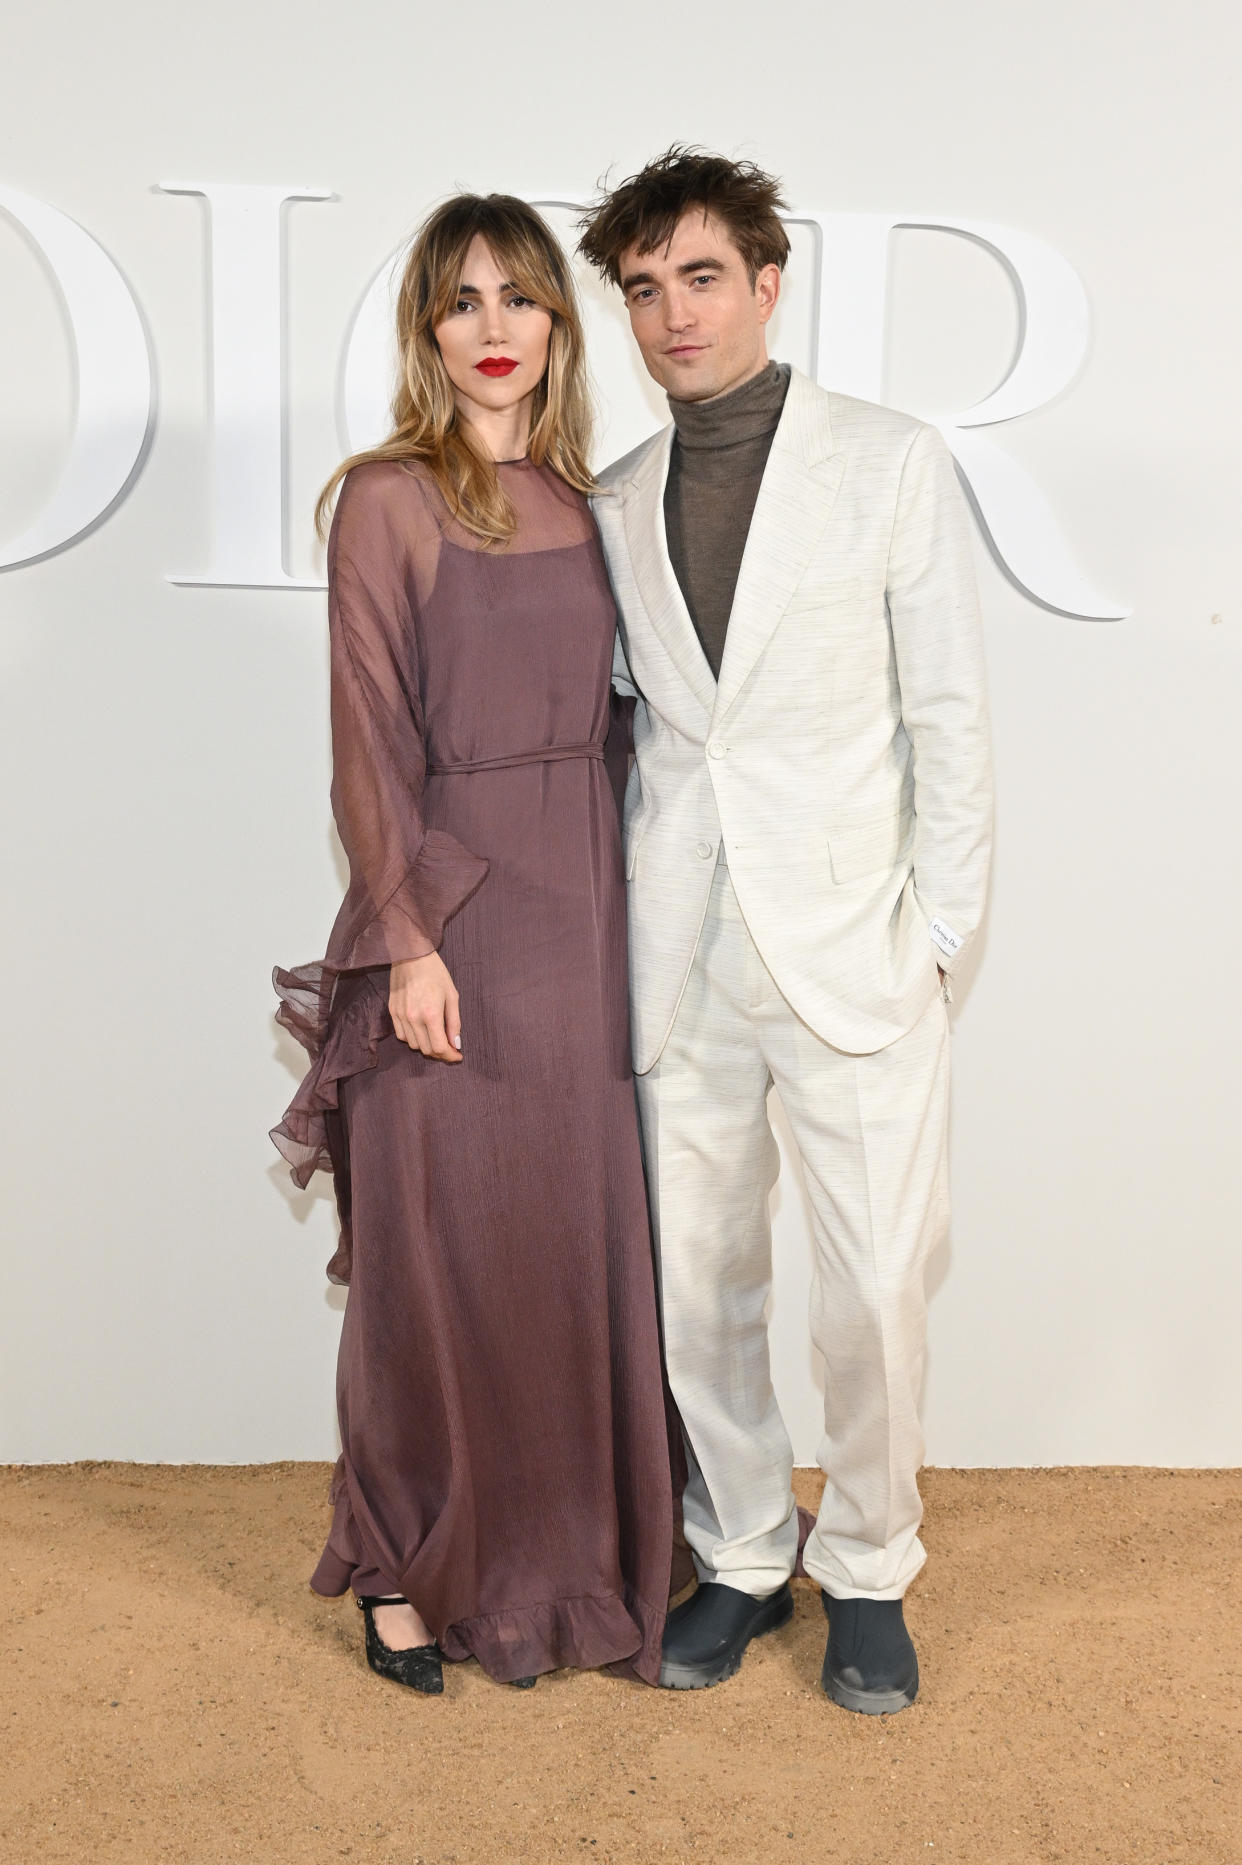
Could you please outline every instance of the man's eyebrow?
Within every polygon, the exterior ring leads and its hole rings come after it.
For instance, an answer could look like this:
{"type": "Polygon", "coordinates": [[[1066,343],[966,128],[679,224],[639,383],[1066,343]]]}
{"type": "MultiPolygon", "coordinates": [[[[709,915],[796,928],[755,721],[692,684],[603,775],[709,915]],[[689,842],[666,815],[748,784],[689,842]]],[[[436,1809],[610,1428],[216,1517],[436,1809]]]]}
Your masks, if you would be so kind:
{"type": "MultiPolygon", "coordinates": [[[[704,257],[679,265],[676,269],[678,277],[685,277],[709,270],[722,272],[727,269],[727,262],[715,257],[704,257]]],[[[658,283],[650,272],[636,272],[623,277],[621,284],[623,292],[640,285],[648,285],[658,283]]]]}

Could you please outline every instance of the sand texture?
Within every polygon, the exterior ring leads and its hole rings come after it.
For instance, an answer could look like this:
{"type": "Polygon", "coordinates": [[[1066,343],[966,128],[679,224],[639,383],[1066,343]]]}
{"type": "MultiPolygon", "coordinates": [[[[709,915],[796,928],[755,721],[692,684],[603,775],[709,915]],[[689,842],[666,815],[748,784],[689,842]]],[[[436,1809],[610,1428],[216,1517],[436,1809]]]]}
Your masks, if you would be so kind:
{"type": "MultiPolygon", "coordinates": [[[[0,1701],[6,1736],[0,1803],[0,1857],[9,1865],[31,1861],[248,1862],[383,1861],[387,1865],[552,1865],[553,1861],[745,1865],[814,1860],[833,1865],[1024,1865],[1028,1862],[1242,1865],[1242,1473],[1100,1470],[925,1472],[929,1563],[907,1600],[924,1679],[918,1704],[894,1719],[863,1718],[832,1707],[817,1687],[826,1633],[816,1589],[799,1580],[793,1624],[751,1648],[739,1676],[715,1690],[676,1695],[591,1674],[557,1673],[526,1693],[493,1684],[473,1664],[449,1667],[442,1698],[421,1698],[372,1676],[362,1659],[360,1614],[314,1597],[305,1584],[327,1523],[326,1465],[223,1468],[89,1464],[0,1471],[0,1556],[7,1572],[0,1701]]],[[[819,1479],[800,1473],[800,1499],[814,1506],[819,1479]]]]}

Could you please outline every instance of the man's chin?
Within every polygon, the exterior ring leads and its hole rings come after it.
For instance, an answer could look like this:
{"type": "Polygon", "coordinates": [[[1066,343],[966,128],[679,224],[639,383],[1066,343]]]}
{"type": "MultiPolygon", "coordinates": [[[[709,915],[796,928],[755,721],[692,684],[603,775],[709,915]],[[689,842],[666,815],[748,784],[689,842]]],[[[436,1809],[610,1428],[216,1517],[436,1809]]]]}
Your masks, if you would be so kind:
{"type": "Polygon", "coordinates": [[[677,400],[694,401],[710,399],[720,393],[719,370],[696,359],[679,364],[664,362],[659,372],[652,372],[657,381],[667,394],[677,400]]]}

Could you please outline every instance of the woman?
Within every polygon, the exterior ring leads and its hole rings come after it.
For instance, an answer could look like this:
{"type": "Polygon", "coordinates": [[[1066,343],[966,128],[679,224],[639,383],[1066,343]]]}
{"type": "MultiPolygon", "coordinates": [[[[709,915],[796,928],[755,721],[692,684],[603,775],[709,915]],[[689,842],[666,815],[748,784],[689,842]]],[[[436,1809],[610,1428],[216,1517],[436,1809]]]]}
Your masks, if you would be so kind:
{"type": "Polygon", "coordinates": [[[344,463],[319,507],[341,486],[328,549],[335,809],[351,879],[323,964],[276,975],[281,1021],[309,1048],[314,1063],[274,1138],[303,1186],[318,1165],[335,1171],[342,1240],[328,1273],[350,1283],[337,1372],[341,1438],[331,1531],[311,1586],[332,1597],[352,1587],[366,1613],[367,1657],[374,1670],[429,1693],[442,1689],[441,1659],[474,1656],[494,1679],[524,1684],[555,1667],[615,1665],[655,1683],[669,1582],[672,1503],[651,1256],[628,1057],[624,907],[616,802],[604,761],[615,615],[589,507],[588,420],[581,332],[566,260],[542,219],[517,198],[458,196],[434,212],[416,237],[402,283],[397,325],[403,369],[389,441],[344,463]]]}

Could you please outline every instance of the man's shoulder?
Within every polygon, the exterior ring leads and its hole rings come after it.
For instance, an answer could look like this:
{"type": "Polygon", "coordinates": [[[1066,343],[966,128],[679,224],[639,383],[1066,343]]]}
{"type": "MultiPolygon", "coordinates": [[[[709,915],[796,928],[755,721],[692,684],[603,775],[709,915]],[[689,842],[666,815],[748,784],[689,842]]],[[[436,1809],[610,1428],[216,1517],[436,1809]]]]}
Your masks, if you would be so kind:
{"type": "Polygon", "coordinates": [[[834,441],[838,446],[855,444],[871,448],[895,448],[903,454],[926,424],[917,417],[890,407],[851,396],[813,383],[804,376],[803,381],[813,397],[821,401],[830,422],[834,441]]]}
{"type": "Polygon", "coordinates": [[[667,428],[658,429],[635,447],[600,471],[596,476],[597,490],[608,492],[616,492],[635,476],[644,461],[661,442],[667,432],[667,428]]]}

